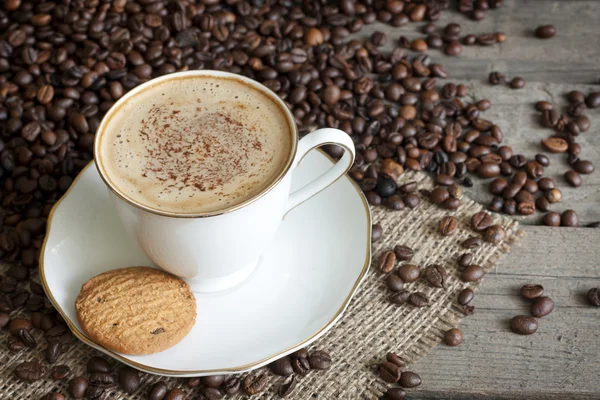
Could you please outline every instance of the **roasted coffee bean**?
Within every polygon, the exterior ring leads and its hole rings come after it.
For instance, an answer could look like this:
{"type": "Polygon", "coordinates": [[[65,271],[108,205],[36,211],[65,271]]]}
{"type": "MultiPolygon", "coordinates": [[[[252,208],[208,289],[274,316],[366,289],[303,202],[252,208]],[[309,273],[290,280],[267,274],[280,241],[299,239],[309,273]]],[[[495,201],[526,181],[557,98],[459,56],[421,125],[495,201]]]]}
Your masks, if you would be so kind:
{"type": "Polygon", "coordinates": [[[511,80],[510,85],[512,89],[520,89],[524,87],[525,87],[525,80],[521,77],[516,77],[511,80]]]}
{"type": "Polygon", "coordinates": [[[589,303],[593,306],[598,307],[600,307],[600,289],[598,288],[593,288],[589,290],[587,295],[589,303]]]}
{"type": "Polygon", "coordinates": [[[511,330],[515,333],[522,335],[530,335],[536,332],[538,327],[538,322],[534,317],[525,315],[519,315],[511,318],[511,330]]]}
{"type": "Polygon", "coordinates": [[[405,205],[412,209],[413,208],[417,207],[420,202],[419,196],[413,193],[408,193],[410,194],[405,195],[403,199],[405,205]]]}
{"type": "Polygon", "coordinates": [[[191,377],[193,378],[189,378],[187,381],[188,386],[194,388],[194,387],[198,387],[201,383],[201,379],[198,377],[191,377]]]}
{"type": "Polygon", "coordinates": [[[447,189],[448,188],[441,187],[437,187],[431,191],[429,198],[432,203],[437,204],[441,204],[445,201],[450,197],[450,195],[447,189]]]}
{"type": "Polygon", "coordinates": [[[544,292],[544,289],[542,285],[536,284],[526,284],[521,287],[521,294],[524,298],[529,300],[536,299],[542,296],[544,292]]]}
{"type": "Polygon", "coordinates": [[[466,249],[474,249],[482,245],[482,241],[480,238],[476,237],[470,237],[461,243],[461,246],[466,249]]]}
{"type": "Polygon", "coordinates": [[[104,389],[108,389],[112,388],[116,385],[117,381],[115,377],[112,373],[108,372],[92,372],[89,377],[89,385],[95,387],[104,389]]]}
{"type": "Polygon", "coordinates": [[[531,307],[531,316],[538,318],[543,317],[551,313],[554,308],[554,304],[553,300],[546,296],[542,296],[535,299],[535,300],[531,307]]]}
{"type": "Polygon", "coordinates": [[[293,374],[293,369],[291,363],[290,357],[285,356],[269,364],[270,369],[275,375],[284,376],[288,376],[293,374]]]}
{"type": "Polygon", "coordinates": [[[492,162],[482,162],[477,168],[477,174],[482,178],[488,178],[495,177],[499,175],[500,175],[500,169],[499,164],[492,162]]]}
{"type": "Polygon", "coordinates": [[[169,391],[164,399],[167,400],[185,400],[186,397],[186,393],[182,390],[178,388],[174,388],[169,391]]]}
{"type": "Polygon", "coordinates": [[[409,182],[400,186],[399,188],[400,192],[405,193],[403,194],[414,193],[418,188],[418,186],[416,182],[414,181],[410,181],[412,182],[409,182]]]}
{"type": "Polygon", "coordinates": [[[120,386],[122,390],[129,394],[135,393],[140,386],[140,377],[138,371],[128,366],[124,366],[119,370],[118,375],[118,381],[120,386]]]}
{"type": "Polygon", "coordinates": [[[506,233],[503,227],[499,225],[492,225],[483,232],[483,239],[488,242],[493,244],[497,244],[503,241],[506,237],[506,233]]]}
{"type": "Polygon", "coordinates": [[[566,172],[565,171],[564,177],[568,184],[573,187],[578,187],[582,185],[582,179],[579,173],[575,171],[571,170],[570,170],[566,172]]]}
{"type": "Polygon", "coordinates": [[[386,251],[380,256],[378,266],[379,270],[384,273],[388,273],[390,272],[395,268],[396,264],[396,255],[394,251],[386,251]]]}
{"type": "Polygon", "coordinates": [[[574,170],[581,174],[590,174],[594,172],[595,168],[593,164],[589,161],[585,160],[580,160],[576,162],[572,165],[572,166],[574,170]]]}
{"type": "Polygon", "coordinates": [[[478,232],[482,232],[489,228],[492,224],[492,220],[490,215],[484,211],[480,211],[475,214],[471,217],[471,225],[472,229],[478,232]]]}
{"type": "Polygon", "coordinates": [[[209,376],[201,377],[201,381],[204,386],[217,388],[218,387],[225,381],[226,376],[224,375],[213,375],[209,376]]]}
{"type": "Polygon", "coordinates": [[[587,107],[592,108],[596,108],[600,107],[600,92],[596,91],[597,92],[593,92],[589,93],[585,100],[587,107]]]}
{"type": "Polygon", "coordinates": [[[307,358],[301,357],[296,357],[298,358],[293,358],[291,363],[294,373],[299,374],[297,375],[305,376],[310,370],[310,364],[307,358]]]}
{"type": "Polygon", "coordinates": [[[409,261],[413,258],[414,254],[414,253],[413,249],[407,246],[403,245],[396,245],[394,248],[394,252],[398,261],[409,261]]]}
{"type": "Polygon", "coordinates": [[[402,374],[398,383],[401,387],[409,389],[410,388],[414,388],[420,386],[422,382],[421,377],[417,374],[413,372],[409,371],[404,371],[402,374]]]}
{"type": "Polygon", "coordinates": [[[69,377],[71,372],[69,367],[66,365],[58,365],[53,368],[51,372],[51,376],[53,380],[58,381],[63,380],[69,377]]]}
{"type": "Polygon", "coordinates": [[[87,365],[87,370],[89,373],[100,372],[108,372],[110,371],[110,367],[107,361],[101,357],[93,356],[88,360],[87,365]]]}
{"type": "Polygon", "coordinates": [[[398,292],[398,291],[402,290],[403,286],[404,283],[400,277],[395,274],[391,274],[386,277],[386,284],[389,289],[394,292],[398,292]]]}
{"type": "Polygon", "coordinates": [[[47,400],[65,400],[65,397],[61,394],[57,392],[53,392],[55,393],[48,393],[44,399],[47,400]]]}
{"type": "Polygon", "coordinates": [[[403,369],[406,365],[406,363],[401,357],[394,353],[390,352],[389,351],[386,355],[386,361],[394,364],[403,369]]]}
{"type": "Polygon", "coordinates": [[[23,318],[13,318],[9,323],[8,325],[10,333],[16,336],[19,336],[19,332],[22,330],[30,331],[33,327],[31,320],[23,318]]]}
{"type": "Polygon", "coordinates": [[[459,256],[457,263],[460,269],[464,269],[465,268],[472,263],[473,257],[474,256],[470,253],[464,253],[459,256]]]}
{"type": "Polygon", "coordinates": [[[88,388],[88,380],[83,377],[74,377],[69,383],[68,391],[71,396],[76,399],[80,399],[84,397],[88,388]]]}
{"type": "Polygon", "coordinates": [[[374,243],[381,239],[381,238],[383,235],[383,230],[380,224],[374,224],[372,225],[371,234],[371,242],[374,243]]]}
{"type": "Polygon", "coordinates": [[[409,291],[405,290],[401,290],[395,293],[394,293],[389,297],[389,301],[392,303],[397,305],[401,305],[407,303],[411,294],[409,291]]]}
{"type": "Polygon", "coordinates": [[[399,195],[393,195],[389,197],[388,197],[384,200],[382,204],[389,209],[399,211],[397,210],[402,210],[406,207],[402,199],[399,195]]]}
{"type": "Polygon", "coordinates": [[[518,213],[522,215],[532,215],[535,210],[535,204],[529,201],[526,201],[518,203],[517,208],[518,213]]]}
{"type": "Polygon", "coordinates": [[[284,397],[286,397],[292,393],[296,385],[296,380],[294,376],[292,376],[283,384],[279,386],[278,391],[279,396],[283,398],[284,397]]]}
{"type": "Polygon", "coordinates": [[[219,389],[210,387],[204,387],[199,390],[200,396],[198,399],[203,400],[218,400],[223,398],[223,394],[219,389]]]}
{"type": "Polygon", "coordinates": [[[428,298],[424,293],[420,292],[416,292],[409,295],[408,302],[409,304],[415,307],[421,308],[427,306],[429,302],[428,298]]]}
{"type": "Polygon", "coordinates": [[[474,297],[474,293],[472,289],[468,288],[466,288],[461,291],[458,296],[457,301],[460,305],[466,305],[470,302],[471,302],[474,297]]]}
{"type": "Polygon", "coordinates": [[[378,181],[376,188],[376,189],[378,195],[384,198],[388,197],[392,195],[396,192],[397,186],[395,182],[391,179],[383,179],[378,181]]]}
{"type": "Polygon", "coordinates": [[[387,361],[380,364],[379,369],[379,374],[381,378],[385,381],[389,383],[397,383],[401,377],[402,373],[401,368],[397,365],[393,363],[387,361]]]}
{"type": "Polygon", "coordinates": [[[308,359],[311,369],[320,370],[326,370],[330,368],[332,361],[331,357],[328,353],[323,351],[318,350],[311,353],[308,359]]]}
{"type": "MultiPolygon", "coordinates": [[[[240,379],[234,376],[231,376],[226,379],[223,383],[221,387],[225,394],[230,395],[238,394],[241,389],[241,383],[240,379]]],[[[294,369],[295,372],[301,375],[300,372],[296,371],[296,369],[294,369]]]]}
{"type": "Polygon", "coordinates": [[[442,266],[433,264],[435,265],[430,265],[425,268],[424,274],[425,278],[431,286],[435,287],[440,288],[444,287],[444,285],[447,279],[447,272],[442,266]]]}
{"type": "Polygon", "coordinates": [[[505,189],[508,185],[508,181],[504,178],[496,178],[491,182],[489,187],[492,194],[498,195],[502,194],[505,189]]]}
{"type": "Polygon", "coordinates": [[[411,264],[404,264],[398,268],[396,273],[403,281],[407,283],[411,283],[419,279],[421,274],[420,268],[418,266],[411,264]]]}
{"type": "Polygon", "coordinates": [[[168,387],[166,383],[162,381],[158,381],[160,382],[155,383],[150,391],[148,395],[148,399],[151,400],[163,400],[167,394],[168,390],[168,387]]]}
{"type": "Polygon", "coordinates": [[[561,221],[561,217],[559,213],[550,211],[545,216],[544,214],[543,221],[544,225],[549,226],[556,227],[560,226],[561,221]]]}
{"type": "Polygon", "coordinates": [[[41,363],[37,362],[23,362],[18,364],[14,372],[16,377],[23,381],[30,382],[34,382],[39,380],[45,377],[47,371],[45,365],[41,363]]]}
{"type": "Polygon", "coordinates": [[[386,391],[385,395],[385,399],[390,400],[404,400],[406,397],[406,391],[401,388],[390,388],[386,391]]]}
{"type": "Polygon", "coordinates": [[[453,346],[451,347],[457,346],[462,343],[463,339],[463,335],[462,332],[458,329],[454,328],[449,330],[445,332],[444,337],[444,343],[449,346],[453,346]]]}
{"type": "Polygon", "coordinates": [[[561,218],[561,226],[571,227],[575,227],[579,225],[579,220],[577,215],[575,211],[573,210],[567,210],[562,213],[561,218]]]}
{"type": "Polygon", "coordinates": [[[47,346],[46,350],[45,351],[45,357],[48,363],[51,364],[55,363],[62,352],[62,345],[58,342],[54,341],[50,341],[47,346]]]}
{"type": "Polygon", "coordinates": [[[438,231],[441,235],[446,236],[450,236],[454,234],[457,230],[458,226],[458,221],[455,217],[449,216],[444,216],[440,221],[438,225],[438,231]]]}
{"type": "Polygon", "coordinates": [[[562,138],[556,137],[548,137],[550,138],[543,139],[541,143],[544,148],[549,151],[553,153],[559,153],[566,152],[568,148],[568,144],[566,140],[562,138]]]}
{"type": "Polygon", "coordinates": [[[557,31],[554,25],[543,25],[542,26],[538,26],[535,31],[536,38],[537,37],[541,39],[547,39],[551,38],[555,36],[557,31]]]}
{"type": "Polygon", "coordinates": [[[464,269],[461,273],[460,277],[463,282],[476,282],[480,281],[483,277],[485,273],[482,267],[478,266],[480,265],[471,264],[464,269]]]}
{"type": "Polygon", "coordinates": [[[546,191],[553,189],[555,187],[555,183],[554,182],[551,178],[545,178],[547,177],[543,178],[542,178],[537,182],[539,190],[546,191]]]}
{"type": "Polygon", "coordinates": [[[550,204],[556,203],[561,201],[562,197],[562,194],[560,190],[556,188],[555,188],[548,191],[545,196],[550,204]]]}

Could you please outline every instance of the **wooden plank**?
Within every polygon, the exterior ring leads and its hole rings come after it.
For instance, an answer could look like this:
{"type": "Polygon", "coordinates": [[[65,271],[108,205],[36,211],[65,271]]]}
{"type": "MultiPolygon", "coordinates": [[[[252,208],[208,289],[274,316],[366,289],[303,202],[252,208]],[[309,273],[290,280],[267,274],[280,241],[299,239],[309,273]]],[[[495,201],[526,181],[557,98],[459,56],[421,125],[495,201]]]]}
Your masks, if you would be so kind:
{"type": "MultiPolygon", "coordinates": [[[[488,18],[479,22],[472,21],[457,12],[445,12],[436,24],[440,30],[449,22],[461,23],[463,33],[506,32],[510,37],[505,43],[488,47],[468,46],[460,57],[446,57],[441,51],[433,50],[428,51],[434,62],[439,62],[446,66],[454,82],[467,83],[471,99],[491,99],[494,107],[483,115],[499,125],[505,134],[504,144],[510,145],[517,152],[532,158],[535,154],[543,151],[540,140],[553,134],[552,130],[541,126],[539,122],[540,114],[532,107],[538,100],[548,100],[557,105],[563,113],[567,105],[564,95],[571,90],[580,90],[586,93],[600,89],[598,85],[580,83],[600,83],[600,55],[595,38],[600,38],[600,1],[532,1],[506,2],[503,8],[488,12],[488,18]],[[513,90],[505,86],[491,86],[487,81],[488,73],[494,70],[501,71],[511,77],[522,76],[527,80],[526,89],[513,90]],[[560,31],[555,38],[548,40],[533,38],[532,31],[539,24],[553,23],[560,31]]],[[[566,209],[574,209],[579,215],[581,224],[600,221],[600,172],[583,177],[584,185],[576,190],[564,182],[563,173],[569,169],[565,155],[550,155],[551,164],[546,170],[546,176],[553,178],[563,194],[563,202],[553,206],[552,210],[561,212],[566,209]]],[[[582,158],[590,160],[600,169],[600,137],[597,133],[600,126],[600,109],[586,111],[592,126],[589,131],[581,134],[577,140],[583,146],[582,158]]],[[[379,23],[366,26],[359,35],[367,37],[377,30],[386,31],[390,40],[384,48],[388,50],[397,45],[398,36],[404,35],[410,38],[424,37],[418,30],[424,23],[395,28],[379,23]]],[[[488,182],[476,179],[474,187],[465,191],[471,198],[488,205],[493,197],[487,190],[488,182]]],[[[539,224],[543,214],[538,212],[528,218],[519,218],[523,224],[539,224]]]]}
{"type": "MultiPolygon", "coordinates": [[[[597,49],[597,42],[600,37],[600,3],[596,0],[573,1],[546,0],[530,0],[528,1],[505,1],[502,8],[488,11],[486,19],[479,21],[474,21],[455,11],[443,12],[439,21],[435,22],[440,32],[447,23],[453,22],[461,24],[461,34],[478,34],[502,31],[508,34],[508,38],[504,43],[487,47],[475,46],[465,46],[460,57],[447,57],[439,50],[430,50],[428,54],[433,58],[441,60],[455,79],[486,79],[490,71],[498,70],[513,76],[522,76],[528,81],[572,83],[600,84],[600,53],[597,49]],[[539,40],[532,34],[536,27],[545,24],[554,24],[558,31],[557,35],[549,40],[539,40]]],[[[395,28],[381,23],[377,23],[366,26],[359,32],[360,36],[368,37],[372,32],[379,30],[388,33],[391,40],[388,49],[396,45],[399,36],[403,35],[411,39],[425,36],[419,29],[424,23],[411,23],[403,27],[395,28]]]]}
{"type": "Polygon", "coordinates": [[[481,291],[471,303],[477,308],[473,316],[463,319],[461,326],[465,340],[460,346],[452,348],[441,344],[410,368],[422,375],[423,384],[418,393],[412,393],[410,398],[427,399],[478,399],[482,398],[541,399],[583,399],[598,398],[600,390],[597,373],[600,368],[600,309],[588,306],[585,295],[590,287],[600,286],[600,263],[598,259],[600,229],[525,227],[526,236],[500,264],[495,272],[487,275],[481,291]],[[553,313],[542,319],[537,333],[530,336],[520,336],[510,332],[509,319],[516,315],[529,313],[528,303],[519,296],[519,288],[526,283],[541,283],[545,288],[545,293],[554,299],[556,305],[553,313]]]}

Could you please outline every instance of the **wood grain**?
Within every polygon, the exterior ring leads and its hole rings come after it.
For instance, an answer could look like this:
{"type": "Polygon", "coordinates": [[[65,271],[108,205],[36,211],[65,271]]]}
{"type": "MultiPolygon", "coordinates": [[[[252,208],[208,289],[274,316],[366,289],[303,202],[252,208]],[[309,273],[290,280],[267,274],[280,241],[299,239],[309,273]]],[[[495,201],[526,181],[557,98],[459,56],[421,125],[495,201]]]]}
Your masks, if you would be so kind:
{"type": "MultiPolygon", "coordinates": [[[[503,8],[489,11],[485,20],[476,22],[455,11],[444,12],[436,25],[440,32],[448,22],[458,22],[462,27],[461,34],[503,31],[509,35],[506,42],[488,47],[466,46],[460,57],[447,57],[439,50],[428,50],[433,61],[443,64],[447,68],[452,82],[468,84],[470,99],[475,100],[486,98],[492,101],[493,107],[483,115],[501,127],[504,133],[504,144],[510,145],[515,153],[521,153],[531,158],[536,154],[543,151],[539,141],[553,134],[552,130],[541,126],[539,122],[540,113],[534,110],[534,103],[540,100],[552,101],[562,113],[567,105],[565,94],[572,90],[580,90],[586,93],[600,90],[600,53],[596,38],[600,38],[600,1],[533,1],[506,1],[503,8]],[[527,80],[526,88],[519,90],[513,90],[504,85],[492,86],[487,81],[490,71],[500,71],[510,77],[521,76],[527,80]],[[534,38],[533,30],[541,24],[555,24],[559,33],[549,41],[534,38]]],[[[581,224],[600,221],[600,172],[583,177],[584,185],[577,189],[569,187],[562,176],[569,169],[565,155],[550,155],[551,165],[547,168],[546,176],[553,178],[563,193],[563,202],[553,206],[551,210],[561,212],[566,209],[573,209],[579,214],[581,224]]],[[[600,108],[586,112],[592,126],[589,131],[581,134],[578,139],[583,148],[581,158],[591,160],[600,170],[600,108]]],[[[422,24],[412,23],[398,29],[378,22],[360,30],[359,36],[366,37],[379,30],[387,33],[390,42],[382,49],[389,50],[398,45],[398,39],[402,34],[412,39],[426,36],[419,31],[422,24]]],[[[487,190],[488,182],[476,179],[474,187],[465,191],[470,197],[488,205],[493,197],[487,190]]],[[[518,219],[525,224],[539,224],[543,214],[538,212],[531,216],[518,219]]],[[[446,80],[438,80],[442,85],[446,80]]]]}
{"type": "Polygon", "coordinates": [[[423,377],[422,389],[410,397],[421,399],[478,399],[483,398],[506,399],[588,399],[600,397],[600,389],[597,373],[600,368],[600,309],[589,306],[586,300],[586,293],[592,287],[600,286],[600,264],[598,249],[600,242],[600,229],[525,227],[526,236],[500,264],[495,272],[487,275],[481,290],[471,304],[476,307],[475,315],[463,319],[461,326],[465,340],[460,346],[452,348],[441,344],[411,367],[423,377]],[[520,297],[519,289],[525,283],[541,283],[556,305],[553,313],[541,319],[538,331],[532,336],[520,336],[510,332],[509,321],[514,315],[529,313],[529,303],[520,297]]]}

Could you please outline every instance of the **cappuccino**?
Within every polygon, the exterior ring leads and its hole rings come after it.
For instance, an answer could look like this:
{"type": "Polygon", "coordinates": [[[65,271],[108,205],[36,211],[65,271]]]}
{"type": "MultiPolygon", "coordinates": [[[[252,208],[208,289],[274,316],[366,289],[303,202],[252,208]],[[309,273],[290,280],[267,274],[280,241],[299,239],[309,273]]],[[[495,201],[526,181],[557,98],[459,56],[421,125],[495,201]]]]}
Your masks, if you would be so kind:
{"type": "Polygon", "coordinates": [[[191,76],[164,80],[142,90],[109,112],[97,139],[96,158],[110,184],[123,196],[147,208],[169,213],[188,214],[214,213],[244,203],[267,189],[286,170],[292,156],[293,127],[281,105],[264,92],[238,79],[209,76],[191,76]]]}

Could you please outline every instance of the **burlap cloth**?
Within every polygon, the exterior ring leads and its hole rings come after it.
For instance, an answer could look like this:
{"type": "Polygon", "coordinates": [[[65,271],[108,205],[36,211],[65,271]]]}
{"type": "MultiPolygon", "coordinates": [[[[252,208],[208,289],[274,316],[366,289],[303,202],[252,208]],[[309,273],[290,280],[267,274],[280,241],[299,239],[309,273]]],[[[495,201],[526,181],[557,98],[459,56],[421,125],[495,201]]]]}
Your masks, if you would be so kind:
{"type": "MultiPolygon", "coordinates": [[[[470,217],[485,207],[463,196],[460,209],[452,213],[441,209],[422,198],[416,210],[390,211],[382,207],[372,207],[373,223],[380,223],[384,229],[384,238],[374,245],[372,267],[340,321],[328,333],[311,345],[310,349],[324,349],[332,355],[334,362],[329,370],[309,373],[306,377],[297,377],[298,383],[289,399],[378,399],[388,385],[374,374],[371,366],[383,360],[387,352],[393,351],[413,363],[440,342],[444,331],[457,326],[463,315],[456,303],[457,292],[468,286],[475,288],[480,285],[462,283],[458,278],[455,259],[465,251],[459,244],[474,233],[469,226],[470,217]],[[423,279],[405,286],[409,289],[426,293],[430,299],[429,306],[419,309],[407,305],[397,306],[388,302],[389,292],[384,283],[384,278],[377,268],[377,260],[382,251],[391,249],[397,244],[404,244],[415,249],[415,256],[411,263],[424,267],[433,263],[444,265],[450,276],[444,289],[431,288],[423,279]],[[460,222],[458,231],[454,236],[444,237],[437,233],[437,225],[442,216],[453,214],[460,222]]],[[[50,378],[34,383],[25,383],[15,378],[13,372],[16,365],[22,361],[35,360],[44,361],[45,340],[40,332],[32,332],[38,344],[36,349],[25,349],[16,354],[7,350],[6,344],[9,334],[6,328],[0,332],[0,399],[38,399],[55,389],[67,397],[67,381],[55,382],[50,378]]],[[[510,218],[494,214],[493,221],[501,225],[507,230],[507,239],[498,246],[487,243],[473,251],[474,262],[490,272],[520,234],[517,222],[510,218]]],[[[116,389],[111,399],[146,399],[149,389],[156,380],[165,380],[170,387],[180,387],[188,393],[187,399],[196,399],[198,389],[188,388],[185,378],[165,378],[142,373],[142,384],[136,394],[128,395],[116,389]]],[[[68,364],[74,375],[85,374],[85,365],[90,356],[102,354],[74,339],[55,364],[68,364]]],[[[276,390],[286,379],[269,374],[269,387],[254,399],[278,398],[276,390]]],[[[432,180],[424,174],[407,172],[402,177],[400,182],[419,181],[419,189],[432,189],[432,180]]],[[[17,310],[14,315],[28,313],[17,310]]],[[[117,368],[118,362],[110,360],[117,368]]]]}

